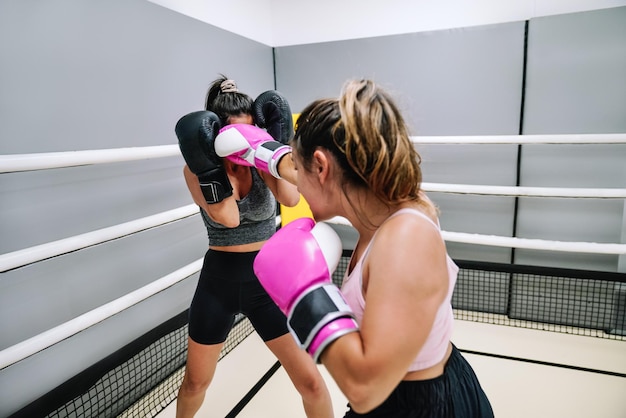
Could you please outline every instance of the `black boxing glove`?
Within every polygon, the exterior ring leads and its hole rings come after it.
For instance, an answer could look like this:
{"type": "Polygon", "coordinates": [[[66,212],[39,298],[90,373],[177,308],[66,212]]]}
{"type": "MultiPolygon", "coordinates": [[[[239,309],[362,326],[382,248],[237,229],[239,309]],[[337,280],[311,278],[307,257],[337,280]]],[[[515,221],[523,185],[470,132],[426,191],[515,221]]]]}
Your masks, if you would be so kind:
{"type": "Polygon", "coordinates": [[[256,125],[267,130],[268,133],[277,141],[283,144],[287,144],[292,138],[294,134],[292,114],[289,104],[284,96],[276,90],[268,90],[257,97],[254,102],[253,109],[253,118],[256,125]]]}
{"type": "Polygon", "coordinates": [[[214,141],[220,129],[220,122],[218,117],[215,113],[208,111],[196,111],[183,116],[176,124],[175,131],[178,138],[180,150],[190,170],[198,177],[203,196],[208,204],[218,203],[233,194],[232,187],[222,164],[222,159],[215,153],[214,141]]]}

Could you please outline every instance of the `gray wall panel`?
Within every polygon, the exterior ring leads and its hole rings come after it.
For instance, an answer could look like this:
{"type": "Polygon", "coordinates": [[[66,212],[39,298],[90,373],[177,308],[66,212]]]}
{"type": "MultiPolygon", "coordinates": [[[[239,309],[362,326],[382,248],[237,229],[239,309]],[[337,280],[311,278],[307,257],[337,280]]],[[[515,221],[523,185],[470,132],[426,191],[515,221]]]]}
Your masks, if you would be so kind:
{"type": "MultiPolygon", "coordinates": [[[[255,96],[274,87],[273,55],[270,47],[214,27],[143,0],[82,1],[78,0],[26,1],[0,0],[0,154],[70,151],[175,144],[174,125],[181,115],[202,108],[207,86],[221,72],[236,80],[241,90],[255,96]]],[[[0,347],[5,348],[62,323],[151,282],[203,256],[208,244],[205,228],[198,216],[179,222],[12,271],[0,275],[0,347]]],[[[193,203],[182,178],[182,157],[18,173],[0,174],[0,253],[14,251],[152,215],[193,203]]],[[[0,372],[0,416],[6,416],[137,337],[188,308],[193,291],[193,281],[171,289],[55,346],[0,372]]]]}
{"type": "MultiPolygon", "coordinates": [[[[561,134],[614,133],[626,132],[626,7],[532,19],[529,26],[526,102],[523,130],[525,134],[548,133],[561,134]]],[[[524,145],[521,154],[521,186],[603,188],[626,188],[626,145],[524,145]]],[[[554,240],[616,243],[625,242],[622,233],[625,221],[623,200],[541,199],[521,199],[519,208],[517,232],[519,236],[554,240]]],[[[519,250],[515,259],[518,263],[618,271],[626,271],[618,256],[562,253],[541,254],[536,251],[519,250]]]]}
{"type": "MultiPolygon", "coordinates": [[[[288,96],[295,112],[301,111],[304,106],[316,98],[338,95],[341,86],[346,79],[356,77],[372,78],[391,92],[400,106],[415,135],[518,134],[523,67],[524,21],[487,26],[276,48],[277,87],[288,96]]],[[[485,145],[418,145],[418,150],[423,158],[424,182],[472,184],[516,185],[517,146],[485,145]]],[[[514,199],[435,194],[432,198],[441,210],[441,223],[445,230],[512,236],[514,199]]],[[[469,245],[453,244],[448,246],[453,257],[505,262],[510,262],[510,250],[495,248],[478,249],[469,245]]]]}
{"type": "MultiPolygon", "coordinates": [[[[522,92],[525,96],[523,134],[626,132],[626,7],[539,18],[529,22],[526,87],[523,82],[524,22],[421,33],[276,48],[277,87],[287,93],[296,112],[316,97],[337,96],[341,84],[349,77],[367,77],[375,79],[396,97],[416,135],[518,134],[522,92]]],[[[572,146],[521,146],[521,186],[575,187],[626,187],[626,147],[622,145],[572,146]]],[[[624,201],[589,201],[520,199],[516,236],[552,240],[624,242],[624,201]]],[[[463,184],[516,185],[517,146],[445,146],[419,145],[418,149],[423,158],[424,181],[463,184]]],[[[440,206],[442,228],[452,231],[509,236],[513,234],[515,199],[436,194],[431,197],[440,206]]],[[[537,251],[517,250],[514,257],[517,263],[624,271],[624,256],[553,253],[545,255],[537,251]]],[[[510,249],[449,243],[452,257],[491,261],[510,261],[510,249]]]]}
{"type": "Polygon", "coordinates": [[[22,153],[108,148],[175,143],[173,128],[180,115],[203,107],[205,93],[209,82],[222,72],[237,80],[244,91],[254,95],[273,87],[273,69],[271,48],[208,25],[143,0],[82,1],[74,0],[60,0],[41,2],[21,2],[2,0],[0,4],[0,53],[2,57],[0,111],[3,122],[0,126],[0,153],[22,153]]]}
{"type": "Polygon", "coordinates": [[[12,238],[0,241],[0,252],[5,253],[61,239],[145,217],[192,203],[182,175],[183,158],[179,156],[167,158],[34,171],[0,174],[0,194],[4,197],[0,203],[0,229],[3,235],[12,238]]]}
{"type": "Polygon", "coordinates": [[[414,134],[424,135],[517,134],[519,125],[524,33],[524,22],[513,23],[440,31],[275,48],[277,87],[288,96],[295,112],[301,111],[304,106],[316,98],[337,96],[344,81],[349,78],[370,77],[391,91],[402,107],[414,134]]]}
{"type": "Polygon", "coordinates": [[[202,257],[207,249],[206,233],[197,233],[203,226],[199,214],[188,218],[112,241],[3,273],[0,283],[0,304],[3,314],[0,318],[0,327],[3,331],[0,349],[13,345],[125,295],[162,277],[202,257]],[[21,309],[26,305],[32,309],[21,309]],[[14,316],[19,312],[19,320],[14,316]]]}
{"type": "Polygon", "coordinates": [[[626,132],[626,6],[609,9],[531,19],[529,27],[526,102],[524,125],[524,134],[543,133],[597,133],[626,132]]]}

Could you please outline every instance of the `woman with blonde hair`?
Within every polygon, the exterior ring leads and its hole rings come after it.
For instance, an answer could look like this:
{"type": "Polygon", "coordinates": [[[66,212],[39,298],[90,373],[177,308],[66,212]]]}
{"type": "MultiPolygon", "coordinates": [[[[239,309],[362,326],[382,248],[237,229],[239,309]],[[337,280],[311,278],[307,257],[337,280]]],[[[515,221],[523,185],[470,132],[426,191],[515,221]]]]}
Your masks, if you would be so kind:
{"type": "Polygon", "coordinates": [[[262,284],[281,309],[288,315],[291,331],[297,341],[314,359],[323,363],[349,401],[348,417],[493,417],[491,405],[470,365],[450,340],[453,328],[452,296],[459,269],[448,255],[440,230],[437,208],[421,189],[420,157],[414,148],[403,118],[390,96],[370,80],[352,80],[346,83],[339,98],[316,100],[303,110],[298,120],[290,158],[283,156],[277,164],[279,177],[292,179],[308,203],[316,222],[340,216],[350,221],[359,235],[340,290],[333,285],[330,278],[337,256],[323,224],[304,219],[292,222],[279,230],[264,246],[256,258],[254,268],[262,284]],[[280,256],[289,250],[288,262],[280,256]]]}

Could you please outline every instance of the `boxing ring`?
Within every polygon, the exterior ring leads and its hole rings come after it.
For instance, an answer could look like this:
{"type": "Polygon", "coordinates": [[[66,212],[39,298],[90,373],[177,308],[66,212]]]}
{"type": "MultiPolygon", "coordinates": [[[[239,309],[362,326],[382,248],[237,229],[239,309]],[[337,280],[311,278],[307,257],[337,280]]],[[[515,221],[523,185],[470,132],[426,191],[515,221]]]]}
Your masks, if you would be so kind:
{"type": "MultiPolygon", "coordinates": [[[[524,368],[547,367],[611,380],[607,385],[623,394],[626,389],[626,271],[603,271],[454,259],[461,269],[453,298],[453,306],[458,324],[453,340],[474,366],[480,379],[489,362],[513,362],[517,367],[509,376],[524,368]]],[[[71,393],[71,399],[44,412],[51,417],[80,416],[169,417],[183,374],[186,344],[186,317],[184,312],[156,331],[149,346],[134,350],[121,350],[120,357],[106,363],[110,369],[90,368],[78,378],[65,383],[21,410],[22,417],[53,404],[50,399],[71,393]]],[[[168,289],[198,273],[202,265],[202,258],[164,273],[149,284],[53,328],[0,350],[0,373],[168,289]]],[[[0,255],[0,281],[9,272],[197,216],[198,208],[193,204],[0,255]]],[[[178,145],[0,156],[0,174],[136,161],[179,156],[178,145]]],[[[613,256],[626,264],[626,236],[622,234],[622,242],[607,243],[553,240],[448,231],[443,220],[443,236],[448,244],[579,254],[597,254],[613,256]]],[[[569,188],[452,184],[423,182],[423,188],[437,204],[437,195],[504,196],[514,198],[586,199],[626,201],[626,188],[569,188]]],[[[494,144],[525,145],[626,145],[626,134],[530,135],[412,137],[417,148],[427,144],[466,145],[494,144]]],[[[224,416],[280,416],[267,411],[267,415],[253,415],[248,406],[276,372],[280,376],[279,365],[269,358],[252,374],[261,377],[253,384],[232,383],[240,390],[223,389],[220,366],[206,403],[215,398],[226,404],[224,416]]],[[[228,339],[220,359],[221,365],[238,355],[238,350],[262,351],[260,342],[250,343],[256,336],[247,319],[240,317],[228,339]]],[[[486,380],[487,392],[493,402],[496,415],[512,417],[510,399],[497,390],[498,382],[486,380]]],[[[349,242],[344,244],[344,256],[332,279],[338,284],[349,260],[349,242]]],[[[626,402],[622,397],[606,407],[607,413],[626,412],[626,402]]],[[[335,218],[329,221],[341,233],[351,228],[345,219],[335,218]]],[[[236,364],[256,358],[257,354],[239,355],[236,364]]],[[[542,386],[537,373],[527,384],[542,386]]],[[[529,410],[518,404],[514,406],[522,417],[529,410]]],[[[525,399],[523,403],[532,404],[534,399],[525,399]]],[[[277,228],[281,222],[280,215],[276,218],[277,228]]],[[[344,404],[334,406],[342,411],[344,404]]]]}

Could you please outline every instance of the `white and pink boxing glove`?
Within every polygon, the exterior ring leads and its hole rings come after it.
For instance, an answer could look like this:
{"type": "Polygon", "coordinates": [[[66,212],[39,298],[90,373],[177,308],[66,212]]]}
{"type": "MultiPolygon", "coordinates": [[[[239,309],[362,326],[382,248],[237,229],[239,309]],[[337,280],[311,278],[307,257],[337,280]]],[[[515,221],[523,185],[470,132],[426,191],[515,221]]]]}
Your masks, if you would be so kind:
{"type": "Polygon", "coordinates": [[[342,253],[341,240],[331,227],[323,223],[315,224],[315,220],[308,218],[300,218],[291,222],[277,231],[264,245],[256,257],[254,263],[254,270],[261,283],[273,300],[286,315],[289,330],[300,346],[312,356],[315,362],[319,362],[319,356],[331,342],[348,333],[358,331],[358,327],[352,310],[346,302],[338,287],[332,283],[332,273],[336,268],[342,253]]]}
{"type": "Polygon", "coordinates": [[[215,150],[218,156],[224,157],[233,162],[240,165],[253,166],[272,175],[277,178],[281,178],[278,172],[278,163],[283,156],[291,151],[291,147],[274,140],[268,132],[256,126],[247,124],[232,124],[222,128],[215,139],[215,150]]]}

